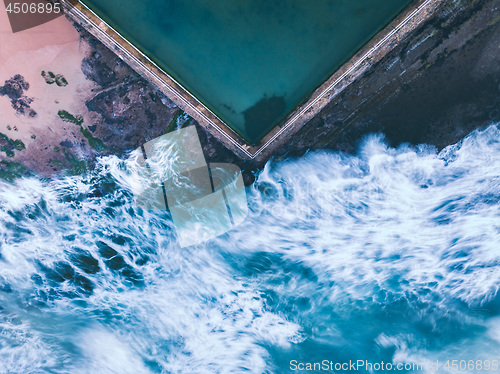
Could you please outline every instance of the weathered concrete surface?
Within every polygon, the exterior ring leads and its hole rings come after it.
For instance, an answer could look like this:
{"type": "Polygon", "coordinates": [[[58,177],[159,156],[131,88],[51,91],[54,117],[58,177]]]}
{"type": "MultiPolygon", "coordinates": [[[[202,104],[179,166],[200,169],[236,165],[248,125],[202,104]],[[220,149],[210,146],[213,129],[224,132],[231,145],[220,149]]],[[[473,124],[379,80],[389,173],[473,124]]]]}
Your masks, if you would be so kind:
{"type": "MultiPolygon", "coordinates": [[[[285,144],[273,157],[278,160],[286,157],[302,155],[309,150],[324,149],[355,153],[361,139],[369,133],[382,132],[393,147],[404,142],[413,144],[424,143],[433,144],[440,148],[457,141],[475,128],[500,120],[500,7],[496,0],[449,1],[440,7],[434,15],[360,78],[349,86],[285,144]]],[[[185,122],[185,117],[178,118],[182,112],[167,98],[120,61],[115,55],[84,30],[80,30],[83,39],[89,42],[93,50],[81,66],[87,75],[103,88],[86,104],[89,109],[100,114],[101,122],[95,125],[94,135],[102,139],[109,152],[121,154],[142,144],[185,122]]],[[[194,121],[187,121],[196,125],[209,162],[235,162],[245,170],[247,184],[252,181],[252,172],[263,166],[266,160],[246,162],[230,151],[194,121]]]]}

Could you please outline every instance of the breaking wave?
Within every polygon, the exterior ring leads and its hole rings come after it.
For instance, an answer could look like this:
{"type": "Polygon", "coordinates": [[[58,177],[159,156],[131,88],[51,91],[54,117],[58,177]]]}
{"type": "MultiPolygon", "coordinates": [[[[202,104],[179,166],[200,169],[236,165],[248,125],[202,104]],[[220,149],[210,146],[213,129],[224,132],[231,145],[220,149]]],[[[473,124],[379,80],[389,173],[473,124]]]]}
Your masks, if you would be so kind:
{"type": "Polygon", "coordinates": [[[0,373],[288,373],[290,360],[343,362],[353,360],[397,362],[495,359],[500,353],[500,133],[493,124],[438,152],[431,146],[389,148],[381,136],[367,137],[356,156],[327,152],[316,152],[278,163],[269,162],[247,191],[251,215],[237,229],[204,244],[181,249],[177,243],[175,229],[167,211],[149,212],[136,207],[130,187],[137,183],[134,159],[102,158],[92,173],[47,181],[29,177],[0,183],[0,373]]]}

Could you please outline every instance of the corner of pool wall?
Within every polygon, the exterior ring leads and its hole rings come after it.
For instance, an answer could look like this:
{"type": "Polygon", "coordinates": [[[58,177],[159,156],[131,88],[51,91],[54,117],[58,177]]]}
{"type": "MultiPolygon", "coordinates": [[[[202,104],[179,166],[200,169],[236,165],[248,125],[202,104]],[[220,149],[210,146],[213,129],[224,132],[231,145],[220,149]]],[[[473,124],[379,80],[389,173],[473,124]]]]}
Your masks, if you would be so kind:
{"type": "Polygon", "coordinates": [[[240,159],[261,163],[267,160],[323,109],[329,103],[337,99],[340,93],[369,70],[400,43],[413,31],[431,16],[436,9],[447,0],[414,0],[387,25],[336,71],[307,98],[255,144],[248,142],[208,108],[171,76],[162,69],[87,6],[78,0],[61,0],[66,14],[94,36],[139,74],[161,91],[181,109],[196,120],[200,125],[240,159]]]}

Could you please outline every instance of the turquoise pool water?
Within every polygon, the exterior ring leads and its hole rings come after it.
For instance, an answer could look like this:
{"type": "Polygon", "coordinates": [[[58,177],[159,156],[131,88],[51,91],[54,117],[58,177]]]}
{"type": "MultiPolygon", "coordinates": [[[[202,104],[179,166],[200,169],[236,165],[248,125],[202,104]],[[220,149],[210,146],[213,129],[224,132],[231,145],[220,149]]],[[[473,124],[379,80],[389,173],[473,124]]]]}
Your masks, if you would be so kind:
{"type": "Polygon", "coordinates": [[[224,0],[83,0],[86,4],[178,81],[234,130],[252,144],[259,140],[348,59],[377,32],[399,13],[412,0],[258,0],[246,1],[224,0]]]}

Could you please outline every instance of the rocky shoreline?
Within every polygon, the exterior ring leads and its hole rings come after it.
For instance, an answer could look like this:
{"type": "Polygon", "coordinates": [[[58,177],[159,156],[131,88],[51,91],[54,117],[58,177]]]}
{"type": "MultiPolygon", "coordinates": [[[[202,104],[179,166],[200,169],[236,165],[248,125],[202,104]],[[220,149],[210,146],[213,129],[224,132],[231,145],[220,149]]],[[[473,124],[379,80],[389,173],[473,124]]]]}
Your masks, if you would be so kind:
{"type": "MultiPolygon", "coordinates": [[[[456,142],[473,130],[500,120],[500,46],[500,8],[491,0],[451,2],[440,8],[433,16],[361,78],[344,90],[339,99],[329,104],[273,156],[275,160],[300,156],[311,150],[325,149],[354,153],[363,137],[370,133],[383,133],[391,147],[403,143],[418,144],[423,143],[435,145],[439,149],[456,142]]],[[[104,119],[97,134],[115,152],[124,151],[162,134],[170,122],[179,117],[179,112],[174,104],[122,63],[118,58],[84,31],[80,30],[82,38],[88,38],[99,59],[92,57],[85,62],[89,75],[96,83],[107,88],[86,104],[88,108],[99,113],[104,119]],[[127,90],[120,82],[128,78],[127,90]]],[[[251,182],[252,172],[261,168],[264,164],[239,159],[193,121],[197,127],[208,160],[214,162],[234,162],[247,172],[246,181],[251,182]]]]}
{"type": "MultiPolygon", "coordinates": [[[[370,133],[383,133],[391,147],[404,143],[416,144],[425,143],[434,145],[439,149],[460,139],[474,129],[500,120],[500,21],[500,8],[491,0],[449,2],[442,6],[433,16],[359,79],[348,87],[284,145],[273,157],[276,161],[289,157],[298,157],[311,150],[325,149],[354,153],[363,137],[370,133]]],[[[110,154],[123,155],[148,141],[176,128],[192,124],[197,128],[208,162],[228,162],[237,164],[243,169],[246,183],[252,183],[254,172],[263,167],[266,160],[256,162],[239,158],[182,111],[169,99],[125,64],[111,51],[78,25],[74,25],[80,36],[80,44],[85,46],[86,55],[81,64],[82,73],[95,85],[84,104],[91,116],[79,123],[66,116],[63,120],[80,126],[79,141],[60,140],[56,150],[61,156],[58,166],[33,171],[47,175],[60,172],[82,162],[90,166],[97,156],[110,154]]],[[[80,113],[67,113],[75,118],[80,113]]],[[[31,152],[28,146],[23,152],[31,152]]]]}

